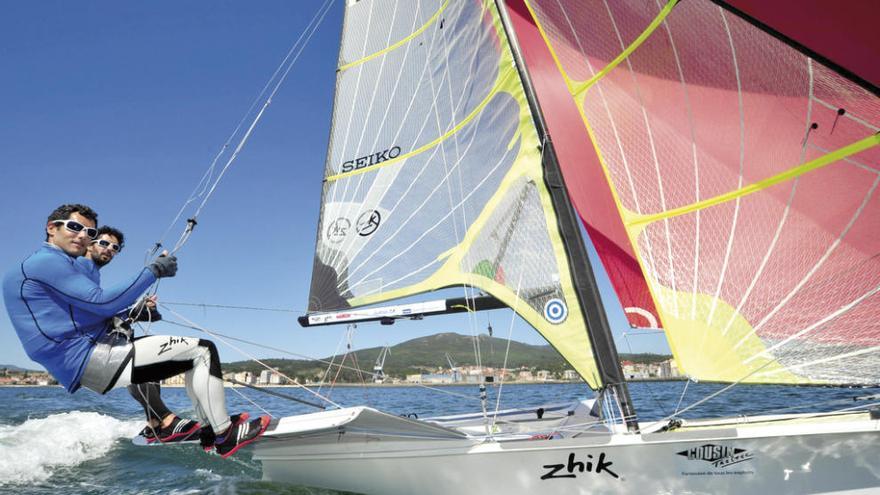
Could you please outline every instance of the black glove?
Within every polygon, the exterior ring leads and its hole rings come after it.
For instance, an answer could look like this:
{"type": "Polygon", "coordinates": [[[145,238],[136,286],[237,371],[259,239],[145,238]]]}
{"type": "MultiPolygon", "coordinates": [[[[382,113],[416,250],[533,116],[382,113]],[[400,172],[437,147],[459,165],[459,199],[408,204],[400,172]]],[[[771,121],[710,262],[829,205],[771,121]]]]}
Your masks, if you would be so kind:
{"type": "Polygon", "coordinates": [[[156,258],[149,268],[157,278],[170,277],[176,276],[177,268],[177,261],[176,256],[163,256],[156,258]]]}

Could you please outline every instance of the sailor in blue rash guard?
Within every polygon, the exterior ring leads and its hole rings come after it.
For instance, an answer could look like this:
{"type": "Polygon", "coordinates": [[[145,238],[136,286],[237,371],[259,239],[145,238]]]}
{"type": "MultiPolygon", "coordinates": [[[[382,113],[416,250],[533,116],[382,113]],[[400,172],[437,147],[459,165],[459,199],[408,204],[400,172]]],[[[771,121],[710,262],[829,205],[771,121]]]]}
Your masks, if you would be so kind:
{"type": "MultiPolygon", "coordinates": [[[[4,300],[14,327],[29,357],[42,365],[71,393],[80,388],[80,379],[97,340],[105,332],[108,319],[132,305],[145,290],[156,281],[156,277],[150,269],[145,267],[133,277],[112,288],[104,290],[76,267],[74,257],[67,251],[53,242],[46,242],[35,252],[7,273],[3,285],[4,300]]],[[[83,237],[67,244],[76,248],[88,241],[85,232],[92,227],[81,228],[76,237],[83,237]]],[[[91,221],[75,212],[67,221],[87,226],[91,221]]],[[[66,227],[62,227],[66,235],[71,233],[66,227]]]]}
{"type": "Polygon", "coordinates": [[[185,372],[187,392],[199,416],[217,432],[213,447],[223,457],[229,456],[264,432],[269,422],[268,415],[249,421],[231,421],[227,414],[219,356],[213,342],[195,338],[152,335],[131,342],[115,333],[107,321],[133,304],[158,278],[175,276],[177,269],[176,258],[164,253],[130,279],[106,291],[76,264],[76,258],[85,254],[88,245],[97,235],[97,214],[84,205],[63,205],[51,213],[46,224],[46,241],[42,247],[8,272],[3,280],[3,296],[10,319],[29,357],[42,365],[72,394],[82,385],[103,394],[113,388],[163,379],[185,372]]]}

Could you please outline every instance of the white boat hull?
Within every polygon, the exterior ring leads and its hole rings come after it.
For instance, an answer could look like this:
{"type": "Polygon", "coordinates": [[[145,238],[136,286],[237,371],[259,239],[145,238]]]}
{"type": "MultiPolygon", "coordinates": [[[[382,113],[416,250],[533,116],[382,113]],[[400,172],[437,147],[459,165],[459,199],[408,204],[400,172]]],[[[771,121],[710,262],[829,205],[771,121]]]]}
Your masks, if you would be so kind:
{"type": "Polygon", "coordinates": [[[751,419],[750,424],[691,422],[677,431],[640,435],[593,432],[573,438],[548,439],[504,438],[489,440],[461,436],[457,430],[385,415],[363,407],[283,419],[256,447],[255,458],[262,462],[265,480],[375,495],[450,494],[587,494],[608,493],[661,494],[751,494],[880,493],[880,421],[870,419],[867,414],[811,418],[793,415],[751,419]]]}

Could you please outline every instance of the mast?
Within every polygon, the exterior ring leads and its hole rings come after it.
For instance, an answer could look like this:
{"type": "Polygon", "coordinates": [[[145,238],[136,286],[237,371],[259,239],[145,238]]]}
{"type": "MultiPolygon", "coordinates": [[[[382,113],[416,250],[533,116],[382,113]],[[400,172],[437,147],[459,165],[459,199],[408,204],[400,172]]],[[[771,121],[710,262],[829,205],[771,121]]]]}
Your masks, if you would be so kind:
{"type": "Polygon", "coordinates": [[[636,414],[620,364],[619,358],[586,248],[574,210],[569,197],[552,142],[514,31],[503,0],[495,0],[525,92],[538,134],[543,144],[542,163],[545,179],[558,221],[559,232],[568,256],[573,283],[587,327],[587,332],[603,386],[600,392],[610,393],[619,402],[628,431],[639,432],[636,414]]]}

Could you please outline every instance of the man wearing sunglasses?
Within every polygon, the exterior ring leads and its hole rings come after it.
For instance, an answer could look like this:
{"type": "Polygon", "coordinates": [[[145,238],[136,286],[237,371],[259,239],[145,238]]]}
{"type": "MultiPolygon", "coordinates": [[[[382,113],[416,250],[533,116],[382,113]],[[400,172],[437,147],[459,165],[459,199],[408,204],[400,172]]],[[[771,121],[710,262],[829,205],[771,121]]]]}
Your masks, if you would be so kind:
{"type": "Polygon", "coordinates": [[[67,204],[59,207],[50,214],[45,225],[46,241],[38,250],[8,272],[3,279],[3,295],[9,316],[29,358],[43,365],[71,394],[83,386],[103,394],[114,388],[160,380],[186,372],[186,389],[198,415],[218,433],[214,445],[215,450],[226,458],[264,432],[270,419],[266,416],[250,421],[232,421],[227,414],[219,356],[213,342],[194,338],[152,335],[132,341],[116,332],[107,322],[130,307],[159,278],[175,276],[177,269],[176,258],[164,253],[134,275],[117,286],[104,290],[76,264],[76,258],[84,256],[91,241],[97,238],[97,214],[89,207],[77,204],[67,204]]]}

